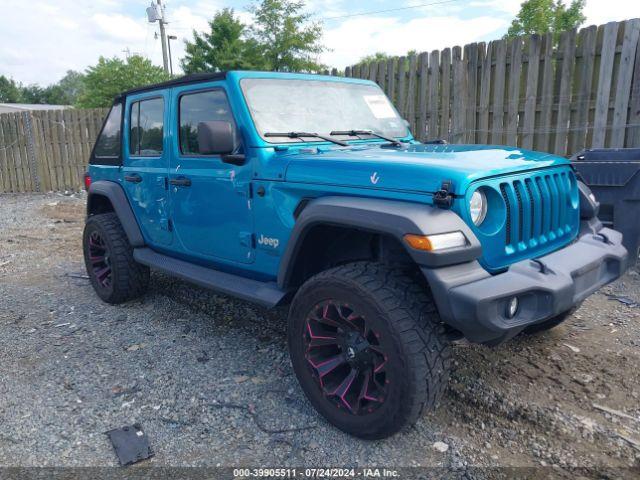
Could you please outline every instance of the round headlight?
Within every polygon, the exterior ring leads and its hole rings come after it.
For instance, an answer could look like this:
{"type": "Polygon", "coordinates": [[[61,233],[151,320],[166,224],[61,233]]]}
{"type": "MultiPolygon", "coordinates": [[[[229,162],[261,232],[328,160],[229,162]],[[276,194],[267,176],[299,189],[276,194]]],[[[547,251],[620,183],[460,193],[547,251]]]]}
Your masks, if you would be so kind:
{"type": "Polygon", "coordinates": [[[487,204],[486,195],[480,190],[476,190],[471,197],[469,206],[471,218],[475,225],[480,225],[484,220],[486,216],[487,212],[487,204]]]}

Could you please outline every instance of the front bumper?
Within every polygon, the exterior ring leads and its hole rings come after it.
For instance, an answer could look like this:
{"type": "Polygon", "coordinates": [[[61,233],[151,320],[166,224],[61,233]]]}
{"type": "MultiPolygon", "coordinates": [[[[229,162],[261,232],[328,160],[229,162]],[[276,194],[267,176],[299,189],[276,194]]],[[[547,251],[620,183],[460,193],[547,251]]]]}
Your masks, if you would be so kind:
{"type": "Polygon", "coordinates": [[[625,271],[627,264],[627,251],[622,245],[622,233],[583,222],[581,230],[576,241],[560,250],[534,260],[527,260],[512,264],[506,272],[492,276],[483,269],[477,261],[435,269],[424,267],[422,270],[429,283],[441,316],[444,322],[460,331],[470,341],[489,344],[498,344],[518,334],[527,326],[542,322],[569,310],[604,285],[616,279],[625,271]],[[510,319],[506,316],[507,302],[515,296],[519,298],[519,306],[516,316],[510,319]]]}

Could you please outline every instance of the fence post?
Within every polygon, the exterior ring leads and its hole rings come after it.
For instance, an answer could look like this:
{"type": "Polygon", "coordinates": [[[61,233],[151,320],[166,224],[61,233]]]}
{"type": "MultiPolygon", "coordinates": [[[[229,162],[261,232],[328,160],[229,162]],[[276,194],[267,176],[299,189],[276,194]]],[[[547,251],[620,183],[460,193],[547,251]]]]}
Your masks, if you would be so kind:
{"type": "Polygon", "coordinates": [[[41,187],[38,163],[36,159],[36,153],[35,142],[31,112],[27,111],[22,112],[25,131],[28,160],[33,184],[36,192],[41,192],[41,187]]]}

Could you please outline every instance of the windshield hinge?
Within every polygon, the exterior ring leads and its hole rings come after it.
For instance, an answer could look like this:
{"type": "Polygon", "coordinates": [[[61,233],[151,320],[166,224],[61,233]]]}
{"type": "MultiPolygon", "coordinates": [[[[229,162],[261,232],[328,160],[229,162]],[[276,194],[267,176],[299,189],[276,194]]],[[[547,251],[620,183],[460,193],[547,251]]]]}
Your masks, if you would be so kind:
{"type": "Polygon", "coordinates": [[[436,206],[442,208],[451,208],[453,201],[453,195],[451,191],[453,187],[451,180],[446,180],[442,182],[440,190],[436,191],[433,195],[433,201],[436,206]]]}

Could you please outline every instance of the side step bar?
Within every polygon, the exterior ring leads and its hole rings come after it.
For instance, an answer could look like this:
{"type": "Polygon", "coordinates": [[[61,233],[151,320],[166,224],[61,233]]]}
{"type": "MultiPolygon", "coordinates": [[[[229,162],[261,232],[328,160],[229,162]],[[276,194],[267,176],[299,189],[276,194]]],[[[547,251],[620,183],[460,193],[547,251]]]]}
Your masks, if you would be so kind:
{"type": "Polygon", "coordinates": [[[281,302],[287,293],[279,288],[275,282],[262,282],[215,270],[160,254],[148,248],[136,248],[134,252],[134,259],[142,264],[187,281],[213,290],[270,308],[275,307],[281,302]]]}

